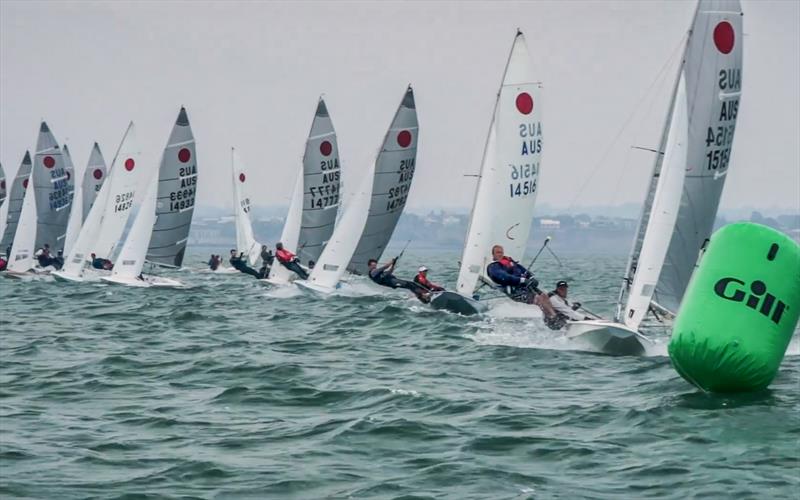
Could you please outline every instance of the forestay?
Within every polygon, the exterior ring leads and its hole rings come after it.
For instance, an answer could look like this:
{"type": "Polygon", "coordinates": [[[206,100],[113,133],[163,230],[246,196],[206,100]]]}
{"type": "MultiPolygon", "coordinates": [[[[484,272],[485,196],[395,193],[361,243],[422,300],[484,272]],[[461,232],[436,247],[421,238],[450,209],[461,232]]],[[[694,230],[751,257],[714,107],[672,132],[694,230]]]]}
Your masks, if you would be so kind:
{"type": "Polygon", "coordinates": [[[257,262],[260,254],[260,246],[254,237],[250,215],[251,207],[250,189],[251,179],[249,178],[245,167],[241,161],[235,149],[231,147],[231,154],[232,176],[234,199],[234,215],[236,231],[236,237],[237,251],[245,253],[251,266],[257,262]]]}
{"type": "Polygon", "coordinates": [[[687,286],[699,254],[711,235],[728,169],[742,88],[742,57],[744,34],[742,27],[742,12],[739,0],[704,0],[699,3],[688,42],[684,66],[689,115],[688,124],[687,170],[677,219],[669,245],[669,249],[656,288],[654,299],[659,305],[676,313],[687,286]]]}
{"type": "Polygon", "coordinates": [[[156,222],[152,229],[152,233],[147,251],[147,260],[152,263],[174,268],[181,267],[187,243],[195,202],[197,182],[197,167],[195,142],[185,108],[181,108],[162,157],[159,173],[158,198],[156,208],[156,222]]]}
{"type": "Polygon", "coordinates": [[[349,271],[364,275],[367,271],[367,260],[372,259],[379,259],[390,239],[405,206],[414,176],[415,169],[418,135],[418,123],[413,91],[409,86],[393,119],[375,163],[371,200],[367,221],[354,254],[348,266],[349,271]]]}
{"type": "Polygon", "coordinates": [[[485,147],[481,170],[457,283],[457,292],[465,296],[471,296],[480,277],[485,275],[491,256],[491,246],[498,244],[503,246],[506,254],[518,260],[523,259],[533,218],[541,165],[542,143],[542,86],[535,79],[523,33],[517,32],[505,69],[485,147]]]}
{"type": "Polygon", "coordinates": [[[82,220],[85,221],[91,208],[94,203],[107,175],[107,170],[105,161],[98,144],[95,142],[91,152],[87,166],[83,176],[81,193],[82,191],[82,220]]]}
{"type": "Polygon", "coordinates": [[[112,163],[109,175],[92,207],[76,241],[66,260],[61,273],[73,277],[80,277],[87,259],[94,253],[101,258],[111,259],[115,248],[119,241],[131,212],[137,187],[141,177],[146,172],[139,165],[139,150],[135,140],[135,127],[132,121],[128,127],[112,163]]]}
{"type": "Polygon", "coordinates": [[[36,205],[37,221],[35,248],[42,248],[45,244],[49,245],[53,253],[59,249],[63,249],[71,202],[70,197],[70,191],[63,153],[56,140],[46,123],[42,121],[38,137],[32,172],[36,205]]]}
{"type": "Polygon", "coordinates": [[[20,217],[25,196],[30,180],[32,165],[30,154],[27,150],[13,181],[8,199],[8,209],[6,219],[6,224],[0,242],[0,253],[8,256],[10,251],[9,249],[14,239],[20,217]]]}

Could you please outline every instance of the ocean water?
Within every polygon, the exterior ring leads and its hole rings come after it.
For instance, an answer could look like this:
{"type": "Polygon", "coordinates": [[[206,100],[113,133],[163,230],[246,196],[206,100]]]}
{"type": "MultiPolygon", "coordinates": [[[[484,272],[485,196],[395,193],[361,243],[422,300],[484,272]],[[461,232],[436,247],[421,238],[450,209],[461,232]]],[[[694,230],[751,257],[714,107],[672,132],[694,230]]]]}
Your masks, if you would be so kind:
{"type": "MultiPolygon", "coordinates": [[[[3,313],[0,347],[0,498],[70,499],[75,498],[450,498],[454,499],[593,498],[797,498],[800,493],[800,362],[796,337],[771,389],[758,395],[703,395],[678,377],[665,354],[668,331],[656,326],[648,332],[662,343],[644,357],[611,357],[581,350],[543,326],[537,314],[499,305],[485,318],[468,318],[429,309],[402,292],[375,293],[360,277],[353,280],[342,295],[319,300],[292,289],[269,289],[247,275],[203,273],[201,261],[210,253],[197,251],[186,261],[193,270],[164,273],[190,285],[186,290],[127,289],[108,285],[0,280],[3,313]]],[[[601,256],[561,257],[564,267],[543,256],[537,270],[543,284],[571,278],[570,295],[598,314],[610,314],[625,258],[601,256]]],[[[407,251],[398,274],[411,276],[414,267],[426,263],[434,280],[453,284],[458,256],[451,253],[416,253],[407,251]]]]}

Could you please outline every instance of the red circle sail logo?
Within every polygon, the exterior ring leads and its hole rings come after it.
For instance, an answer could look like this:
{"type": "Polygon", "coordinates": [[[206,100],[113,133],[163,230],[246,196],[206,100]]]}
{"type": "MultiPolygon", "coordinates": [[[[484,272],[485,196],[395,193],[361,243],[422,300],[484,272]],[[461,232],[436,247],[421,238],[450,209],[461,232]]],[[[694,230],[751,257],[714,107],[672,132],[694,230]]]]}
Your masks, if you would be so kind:
{"type": "Polygon", "coordinates": [[[45,156],[43,160],[43,163],[46,168],[51,168],[55,165],[55,161],[53,157],[49,156],[45,156]]]}
{"type": "Polygon", "coordinates": [[[103,174],[102,170],[98,168],[93,171],[93,176],[96,180],[100,180],[103,176],[103,174]]]}
{"type": "Polygon", "coordinates": [[[523,92],[517,96],[515,103],[517,108],[520,113],[527,115],[531,113],[533,109],[534,105],[534,101],[530,94],[523,92]]]}
{"type": "Polygon", "coordinates": [[[331,154],[332,150],[332,144],[328,141],[323,141],[320,145],[319,147],[321,155],[328,156],[331,154]]]}
{"type": "Polygon", "coordinates": [[[131,171],[133,170],[135,166],[135,161],[131,158],[129,158],[125,161],[124,166],[127,171],[131,171]]]}
{"type": "Polygon", "coordinates": [[[178,155],[178,159],[183,163],[184,163],[188,162],[191,158],[191,152],[188,148],[183,148],[179,151],[178,155]]]}
{"type": "Polygon", "coordinates": [[[716,25],[713,34],[713,38],[715,45],[720,52],[724,54],[729,54],[733,49],[735,42],[735,33],[731,24],[725,20],[716,25]]]}
{"type": "Polygon", "coordinates": [[[407,130],[403,130],[398,134],[397,139],[397,143],[403,148],[407,147],[411,144],[412,140],[412,134],[407,130]]]}
{"type": "Polygon", "coordinates": [[[239,177],[240,182],[244,183],[246,178],[245,174],[244,173],[240,173],[238,179],[239,177]]]}

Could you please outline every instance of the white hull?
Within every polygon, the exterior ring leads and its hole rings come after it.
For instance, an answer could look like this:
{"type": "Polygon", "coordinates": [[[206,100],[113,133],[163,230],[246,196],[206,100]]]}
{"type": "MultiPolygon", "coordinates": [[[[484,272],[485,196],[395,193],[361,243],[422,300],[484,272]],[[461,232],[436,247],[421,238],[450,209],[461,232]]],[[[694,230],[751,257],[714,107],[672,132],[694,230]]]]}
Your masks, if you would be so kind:
{"type": "Polygon", "coordinates": [[[336,289],[328,287],[317,285],[304,280],[296,280],[294,283],[301,291],[306,292],[312,295],[317,296],[328,296],[334,293],[336,289]]]}
{"type": "Polygon", "coordinates": [[[119,276],[102,277],[101,281],[111,284],[126,286],[130,287],[147,288],[151,287],[156,288],[185,288],[185,286],[182,282],[168,278],[148,276],[143,281],[136,278],[132,278],[119,276]]]}
{"type": "Polygon", "coordinates": [[[654,344],[651,340],[637,331],[623,324],[604,320],[585,320],[585,321],[568,322],[566,336],[567,338],[585,343],[594,350],[607,354],[616,355],[640,355],[646,352],[647,347],[654,344]]]}

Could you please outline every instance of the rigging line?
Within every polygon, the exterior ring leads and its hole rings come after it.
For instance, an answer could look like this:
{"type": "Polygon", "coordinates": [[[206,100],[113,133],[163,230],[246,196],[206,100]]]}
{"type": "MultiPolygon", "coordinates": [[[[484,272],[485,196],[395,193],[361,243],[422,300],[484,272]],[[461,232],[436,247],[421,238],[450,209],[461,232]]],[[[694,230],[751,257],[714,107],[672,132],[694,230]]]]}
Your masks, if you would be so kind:
{"type": "Polygon", "coordinates": [[[585,179],[583,183],[569,204],[568,209],[573,208],[574,204],[584,191],[598,171],[600,166],[604,163],[611,151],[624,132],[635,117],[641,104],[650,93],[652,89],[661,79],[666,70],[672,63],[681,48],[687,34],[683,34],[667,60],[658,72],[655,78],[638,100],[622,126],[618,131],[615,137],[608,145],[598,161],[593,166],[589,175],[585,179]]]}

